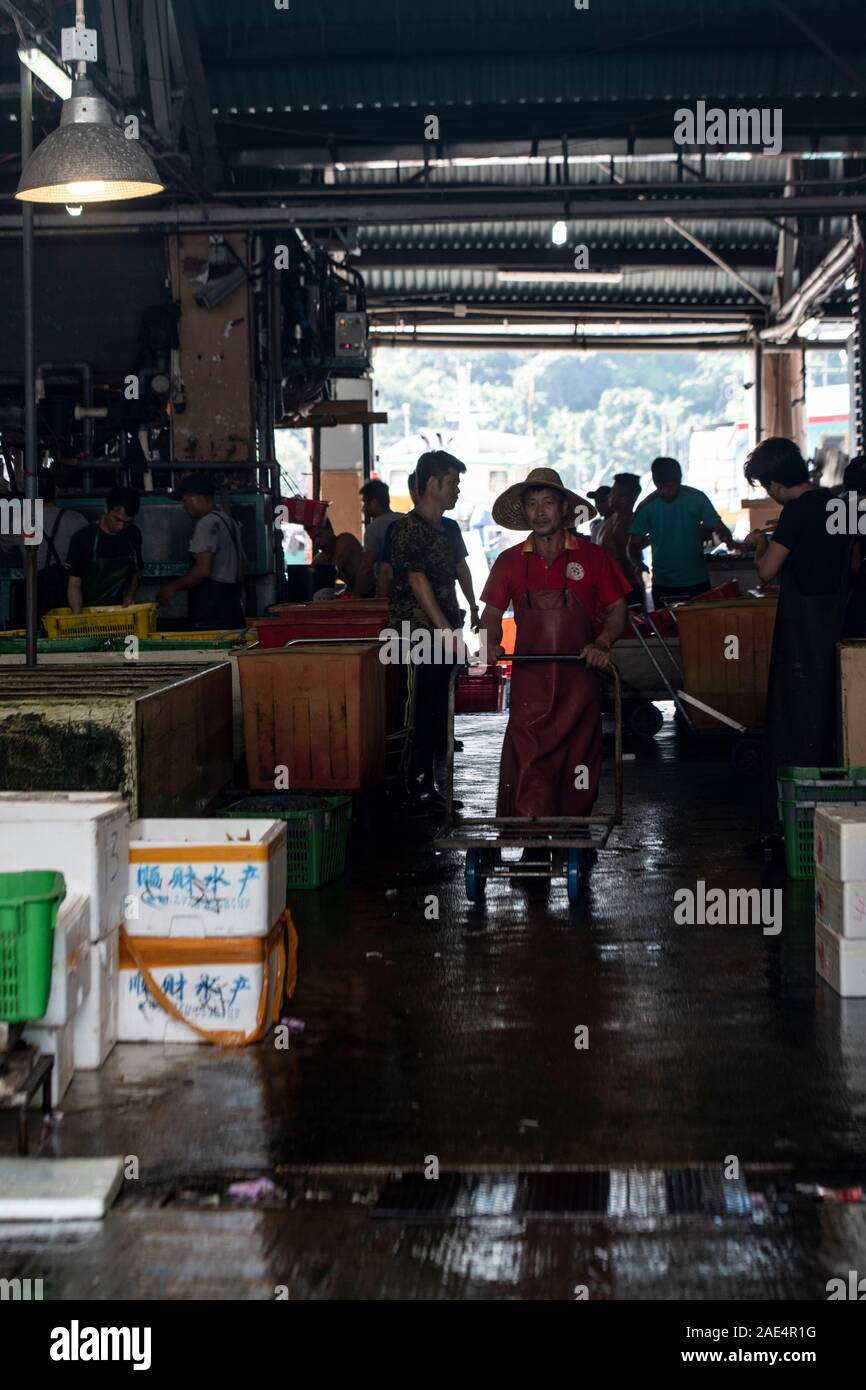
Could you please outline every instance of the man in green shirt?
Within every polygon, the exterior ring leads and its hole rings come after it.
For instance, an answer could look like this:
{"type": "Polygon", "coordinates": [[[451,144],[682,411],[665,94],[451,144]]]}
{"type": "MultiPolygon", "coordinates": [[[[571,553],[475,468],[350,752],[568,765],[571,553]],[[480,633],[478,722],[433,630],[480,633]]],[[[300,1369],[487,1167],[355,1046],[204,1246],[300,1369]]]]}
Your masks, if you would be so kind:
{"type": "Polygon", "coordinates": [[[725,526],[708,496],[700,490],[683,485],[680,464],[674,459],[661,457],[654,460],[651,470],[656,489],[636,510],[629,528],[628,557],[638,574],[642,565],[642,551],[649,543],[652,547],[652,594],[657,605],[671,600],[692,598],[711,589],[703,544],[715,534],[732,547],[736,544],[729,529],[725,526]]]}

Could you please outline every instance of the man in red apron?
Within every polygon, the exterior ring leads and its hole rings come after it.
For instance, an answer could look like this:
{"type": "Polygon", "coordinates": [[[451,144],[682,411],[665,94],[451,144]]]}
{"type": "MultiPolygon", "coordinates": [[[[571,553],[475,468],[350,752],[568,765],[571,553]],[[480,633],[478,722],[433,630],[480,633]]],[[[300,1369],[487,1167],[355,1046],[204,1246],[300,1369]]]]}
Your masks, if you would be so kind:
{"type": "Polygon", "coordinates": [[[595,509],[564,487],[555,470],[540,468],[499,496],[492,510],[494,521],[506,529],[532,531],[526,540],[503,552],[494,564],[483,591],[482,627],[492,648],[501,643],[503,612],[513,603],[517,632],[515,655],[551,654],[584,656],[584,663],[514,663],[509,716],[501,761],[497,817],[577,817],[589,815],[596,798],[602,763],[602,688],[597,669],[608,666],[610,646],[623,632],[629,583],[606,551],[570,529],[591,519],[595,509]]]}

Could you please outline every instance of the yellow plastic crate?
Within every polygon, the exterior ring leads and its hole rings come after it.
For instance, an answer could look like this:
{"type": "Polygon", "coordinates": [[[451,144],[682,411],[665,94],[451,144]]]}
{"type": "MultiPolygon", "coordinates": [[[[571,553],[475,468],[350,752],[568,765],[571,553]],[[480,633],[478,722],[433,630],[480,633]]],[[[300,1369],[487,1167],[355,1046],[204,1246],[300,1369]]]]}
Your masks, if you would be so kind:
{"type": "Polygon", "coordinates": [[[69,608],[52,609],[43,616],[43,623],[50,639],[65,636],[112,636],[132,634],[144,638],[150,635],[156,623],[158,607],[153,603],[124,606],[99,606],[83,609],[82,614],[73,614],[69,608]]]}

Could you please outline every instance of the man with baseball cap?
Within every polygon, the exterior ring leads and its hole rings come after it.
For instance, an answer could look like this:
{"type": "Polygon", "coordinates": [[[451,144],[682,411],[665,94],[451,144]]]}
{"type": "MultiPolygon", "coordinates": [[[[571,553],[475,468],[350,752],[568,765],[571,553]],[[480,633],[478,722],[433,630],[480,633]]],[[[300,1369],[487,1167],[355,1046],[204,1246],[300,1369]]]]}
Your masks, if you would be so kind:
{"type": "Polygon", "coordinates": [[[208,474],[199,472],[184,476],[174,495],[196,524],[188,547],[192,557],[192,563],[186,574],[164,585],[158,595],[159,604],[168,604],[177,593],[188,591],[188,619],[191,628],[201,630],[226,630],[246,627],[243,603],[244,561],[240,529],[236,522],[216,507],[213,482],[208,474]]]}
{"type": "Polygon", "coordinates": [[[593,517],[595,508],[565,487],[556,471],[541,467],[499,496],[491,511],[495,522],[507,530],[530,530],[528,538],[503,552],[494,564],[481,596],[485,606],[480,622],[491,647],[500,647],[504,612],[512,603],[517,627],[515,655],[580,655],[584,663],[514,662],[509,720],[502,752],[497,817],[588,816],[596,797],[602,762],[601,684],[596,669],[609,665],[611,644],[622,634],[626,619],[625,597],[631,586],[605,550],[569,529],[593,517]]]}

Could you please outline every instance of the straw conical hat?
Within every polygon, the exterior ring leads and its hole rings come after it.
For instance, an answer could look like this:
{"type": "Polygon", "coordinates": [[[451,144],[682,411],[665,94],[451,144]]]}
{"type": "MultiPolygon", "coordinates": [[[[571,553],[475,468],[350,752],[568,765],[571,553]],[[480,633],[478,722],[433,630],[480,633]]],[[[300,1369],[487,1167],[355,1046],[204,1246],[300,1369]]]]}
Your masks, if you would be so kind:
{"type": "Polygon", "coordinates": [[[541,467],[532,470],[525,480],[509,487],[495,501],[492,508],[492,515],[495,522],[503,528],[516,531],[531,529],[523,505],[523,497],[528,488],[548,488],[562,494],[567,500],[573,516],[579,506],[586,509],[586,516],[581,519],[581,524],[597,515],[597,510],[586,499],[566,488],[556,470],[541,467]]]}

